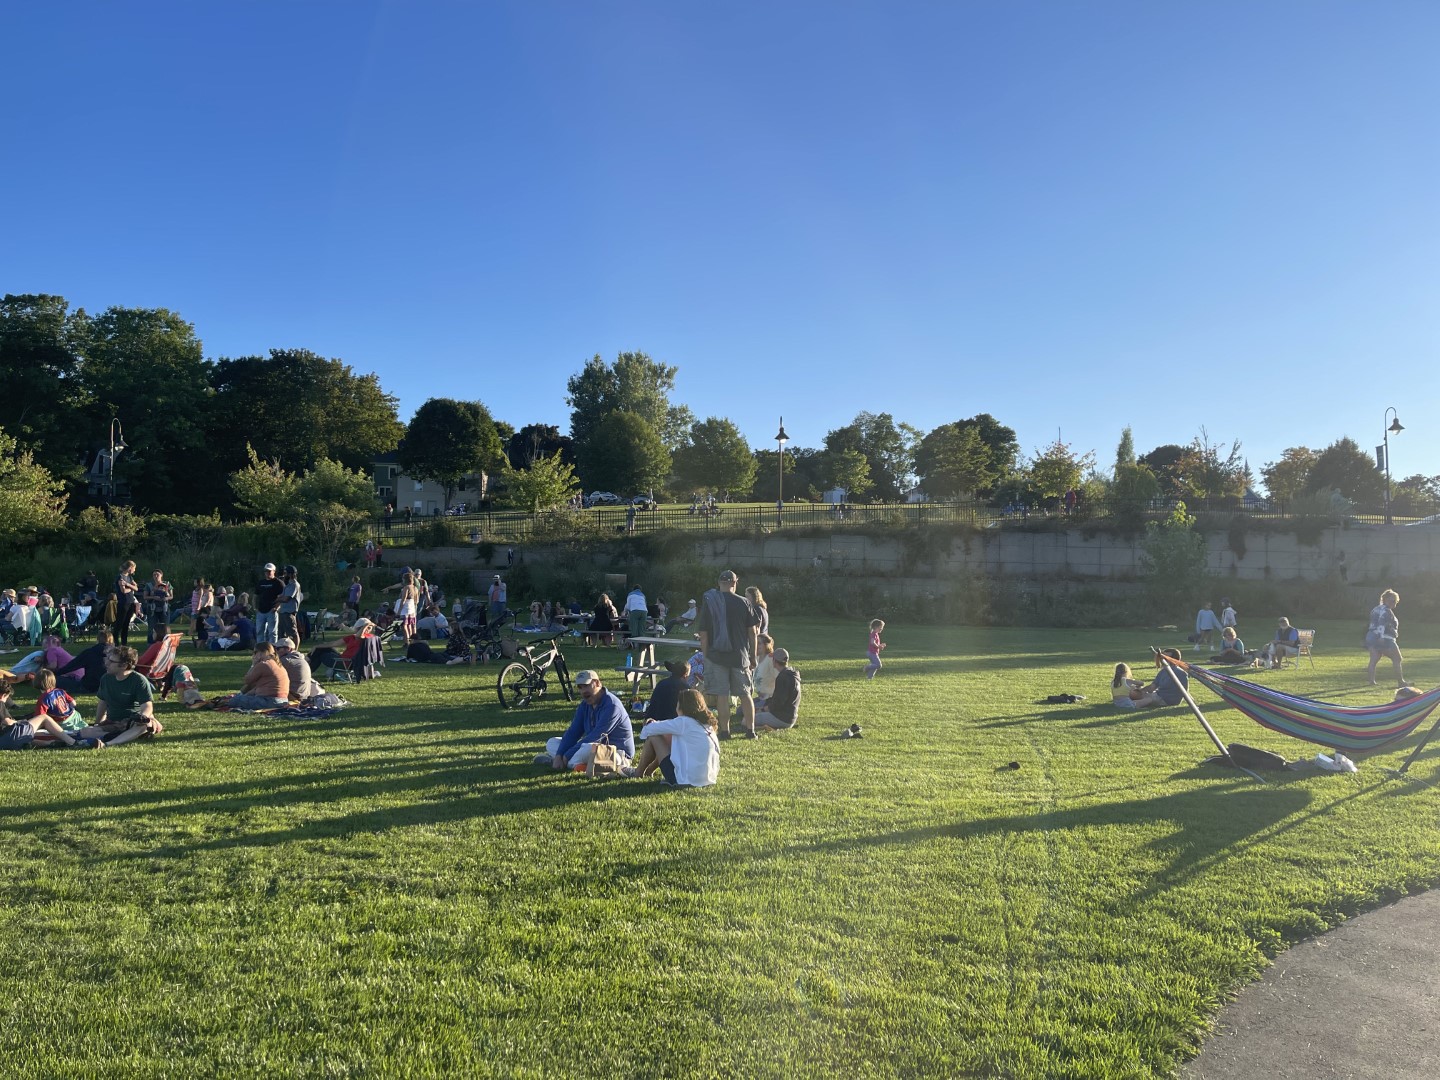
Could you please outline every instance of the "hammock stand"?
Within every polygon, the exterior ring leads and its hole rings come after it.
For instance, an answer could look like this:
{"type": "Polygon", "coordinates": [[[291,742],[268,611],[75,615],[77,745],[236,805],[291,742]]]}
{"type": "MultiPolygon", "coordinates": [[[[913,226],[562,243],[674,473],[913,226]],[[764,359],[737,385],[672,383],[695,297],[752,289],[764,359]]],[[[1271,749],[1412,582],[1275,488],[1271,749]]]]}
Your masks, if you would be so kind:
{"type": "MultiPolygon", "coordinates": [[[[1416,697],[1373,706],[1344,706],[1302,698],[1168,657],[1155,648],[1156,655],[1168,665],[1189,672],[1194,678],[1250,719],[1271,730],[1355,756],[1371,754],[1392,746],[1412,734],[1440,705],[1440,687],[1416,697]]],[[[1235,764],[1185,686],[1180,687],[1186,702],[1222,755],[1235,764]]],[[[1402,777],[1440,727],[1439,718],[1398,770],[1383,769],[1389,775],[1402,777]]]]}

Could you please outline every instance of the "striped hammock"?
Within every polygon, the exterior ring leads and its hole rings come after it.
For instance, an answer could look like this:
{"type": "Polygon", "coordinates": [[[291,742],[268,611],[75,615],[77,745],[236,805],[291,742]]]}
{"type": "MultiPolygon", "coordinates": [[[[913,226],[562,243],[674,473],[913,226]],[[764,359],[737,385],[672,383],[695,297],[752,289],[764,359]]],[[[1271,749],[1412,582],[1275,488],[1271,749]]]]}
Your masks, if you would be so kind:
{"type": "Polygon", "coordinates": [[[1355,707],[1320,702],[1287,694],[1227,675],[1166,657],[1167,662],[1188,671],[1192,677],[1251,719],[1271,730],[1306,741],[1356,754],[1373,753],[1408,737],[1440,704],[1440,687],[1416,697],[1373,706],[1355,707]]]}

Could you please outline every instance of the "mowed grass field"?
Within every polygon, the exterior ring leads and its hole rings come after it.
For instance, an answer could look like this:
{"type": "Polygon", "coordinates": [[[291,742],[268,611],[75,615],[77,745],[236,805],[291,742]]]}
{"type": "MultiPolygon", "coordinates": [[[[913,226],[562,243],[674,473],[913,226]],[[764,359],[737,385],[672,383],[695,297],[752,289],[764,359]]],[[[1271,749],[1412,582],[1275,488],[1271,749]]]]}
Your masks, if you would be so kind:
{"type": "MultiPolygon", "coordinates": [[[[532,766],[533,755],[571,714],[562,701],[504,713],[492,689],[496,668],[388,666],[383,679],[347,690],[354,706],[326,720],[291,722],[161,706],[167,733],[154,742],[99,752],[50,751],[0,755],[0,989],[9,1005],[0,1032],[0,1074],[8,1076],[1143,1076],[1168,1074],[1191,1051],[1222,998],[1288,942],[1440,877],[1439,789],[1382,779],[1401,751],[1362,763],[1359,775],[1282,775],[1265,784],[1199,762],[1211,748],[1184,707],[1129,715],[1111,710],[1107,681],[1116,659],[1144,665],[1150,643],[1175,644],[1178,634],[890,627],[882,676],[862,681],[864,626],[793,618],[779,610],[773,624],[806,681],[801,726],[792,732],[724,744],[718,788],[675,792],[644,781],[591,782],[532,766]],[[1079,705],[1034,704],[1062,690],[1090,695],[1079,705]],[[835,737],[858,719],[864,740],[835,737]]],[[[1390,696],[1364,683],[1359,623],[1319,626],[1317,668],[1257,673],[1257,680],[1325,699],[1362,704],[1390,696]]],[[[1317,748],[1266,732],[1197,690],[1221,736],[1310,758],[1317,748]]],[[[1411,681],[1433,686],[1440,672],[1434,632],[1405,627],[1411,681]]],[[[245,664],[238,658],[187,655],[209,694],[235,688],[245,664]]],[[[620,653],[572,647],[570,669],[613,667],[620,653]]],[[[1440,742],[1411,771],[1435,782],[1440,742]]]]}

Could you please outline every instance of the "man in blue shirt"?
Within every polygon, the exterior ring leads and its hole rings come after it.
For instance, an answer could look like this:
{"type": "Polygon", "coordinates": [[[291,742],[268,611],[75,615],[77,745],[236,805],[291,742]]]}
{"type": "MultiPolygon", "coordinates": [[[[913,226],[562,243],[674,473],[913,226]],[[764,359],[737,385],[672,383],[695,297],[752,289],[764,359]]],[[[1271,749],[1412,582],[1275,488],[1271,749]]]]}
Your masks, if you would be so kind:
{"type": "MultiPolygon", "coordinates": [[[[1154,681],[1145,688],[1145,696],[1135,699],[1135,708],[1163,705],[1172,706],[1180,704],[1184,699],[1183,688],[1188,688],[1188,673],[1182,669],[1165,663],[1157,653],[1155,661],[1156,667],[1160,669],[1154,681]]],[[[1160,651],[1166,656],[1174,660],[1181,660],[1179,649],[1167,648],[1160,651]]]]}
{"type": "Polygon", "coordinates": [[[536,756],[536,764],[550,764],[554,770],[583,769],[592,762],[596,743],[606,741],[616,748],[619,768],[628,766],[634,755],[634,738],[632,725],[623,704],[617,696],[604,688],[599,675],[593,670],[582,670],[575,676],[575,684],[583,699],[564,735],[547,740],[546,753],[536,756]]]}

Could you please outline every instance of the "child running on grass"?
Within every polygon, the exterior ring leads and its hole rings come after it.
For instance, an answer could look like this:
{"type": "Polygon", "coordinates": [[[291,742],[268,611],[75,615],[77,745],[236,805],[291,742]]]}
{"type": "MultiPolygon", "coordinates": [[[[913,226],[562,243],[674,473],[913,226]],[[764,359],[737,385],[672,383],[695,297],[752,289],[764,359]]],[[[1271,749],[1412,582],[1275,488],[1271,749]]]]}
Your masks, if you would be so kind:
{"type": "Polygon", "coordinates": [[[886,646],[881,640],[881,634],[885,627],[884,620],[874,619],[869,624],[869,638],[867,650],[868,662],[865,672],[867,679],[873,679],[882,666],[880,653],[886,646]]]}

